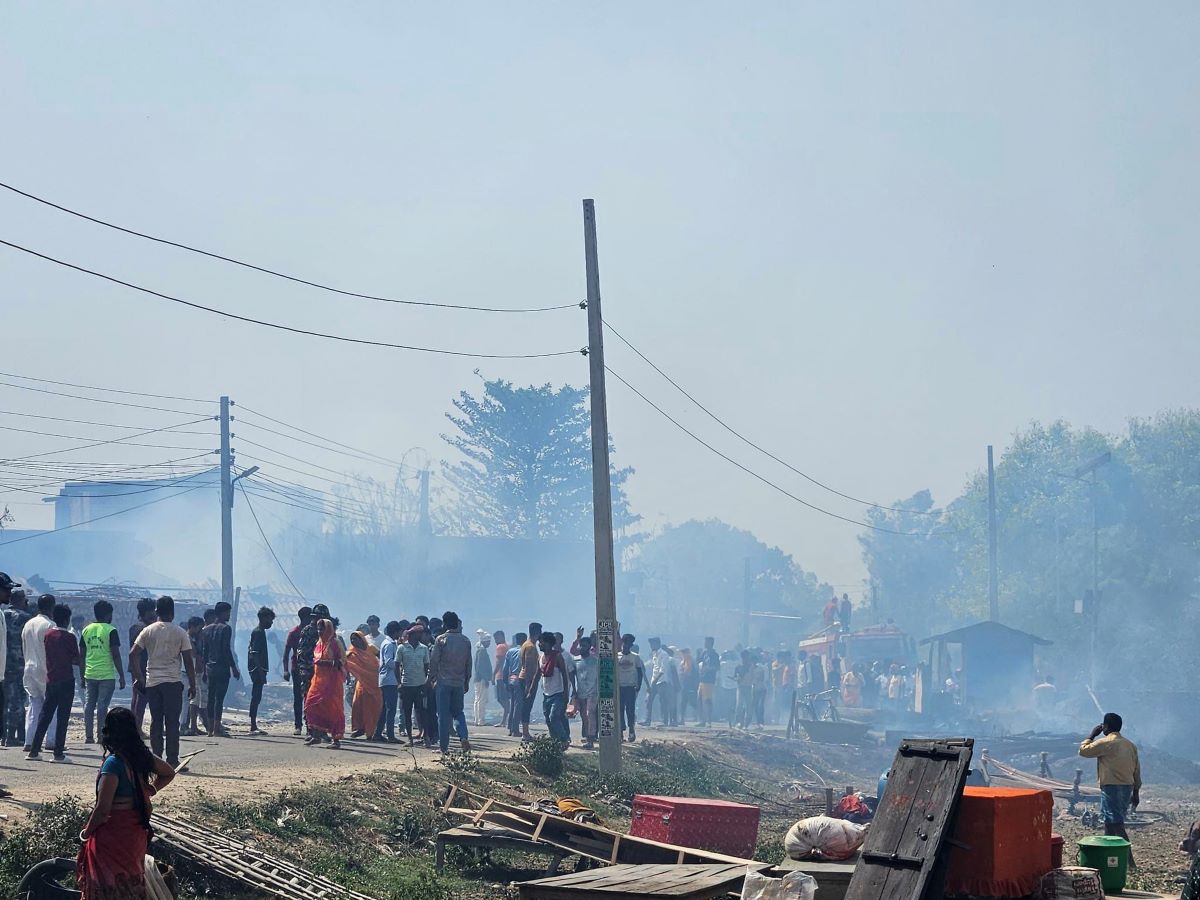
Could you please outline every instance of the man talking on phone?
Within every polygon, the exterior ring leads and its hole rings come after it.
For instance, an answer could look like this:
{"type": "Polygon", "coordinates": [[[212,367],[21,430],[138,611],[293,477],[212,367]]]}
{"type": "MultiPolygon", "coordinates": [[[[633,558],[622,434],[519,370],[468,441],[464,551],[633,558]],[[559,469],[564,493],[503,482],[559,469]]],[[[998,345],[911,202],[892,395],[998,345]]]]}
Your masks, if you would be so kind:
{"type": "MultiPolygon", "coordinates": [[[[1096,726],[1079,747],[1080,757],[1096,759],[1101,796],[1101,811],[1106,835],[1128,838],[1125,822],[1130,807],[1136,809],[1140,801],[1141,774],[1137,747],[1120,733],[1124,722],[1117,713],[1105,713],[1102,724],[1096,726]]],[[[1133,866],[1133,856],[1131,851],[1129,864],[1133,866]]]]}

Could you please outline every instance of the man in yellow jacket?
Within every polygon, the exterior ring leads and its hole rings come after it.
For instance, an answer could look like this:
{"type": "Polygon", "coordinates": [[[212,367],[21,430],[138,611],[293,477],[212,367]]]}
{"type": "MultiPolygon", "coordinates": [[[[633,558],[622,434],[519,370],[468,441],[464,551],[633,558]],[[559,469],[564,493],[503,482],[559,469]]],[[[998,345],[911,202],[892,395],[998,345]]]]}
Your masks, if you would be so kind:
{"type": "MultiPolygon", "coordinates": [[[[1141,773],[1137,747],[1120,733],[1124,722],[1117,713],[1105,713],[1102,725],[1097,725],[1079,747],[1080,757],[1096,759],[1099,783],[1101,790],[1101,813],[1105,827],[1105,834],[1129,839],[1124,822],[1130,807],[1136,809],[1140,801],[1141,773]]],[[[1129,859],[1132,865],[1132,852],[1129,859]]]]}

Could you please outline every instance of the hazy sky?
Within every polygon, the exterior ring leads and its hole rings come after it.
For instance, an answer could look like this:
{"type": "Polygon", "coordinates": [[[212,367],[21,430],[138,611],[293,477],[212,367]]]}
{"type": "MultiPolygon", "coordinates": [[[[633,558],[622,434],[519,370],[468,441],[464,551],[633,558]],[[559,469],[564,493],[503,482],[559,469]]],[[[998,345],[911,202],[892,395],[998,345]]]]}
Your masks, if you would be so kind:
{"type": "MultiPolygon", "coordinates": [[[[886,502],[928,486],[945,502],[996,446],[1031,420],[1059,418],[1116,431],[1128,417],[1195,403],[1200,270],[1199,8],[1195,3],[643,4],[432,4],[6,4],[0,15],[0,180],[118,222],[348,288],[455,303],[545,305],[580,300],[584,291],[580,198],[596,198],[605,315],[654,360],[739,429],[840,490],[886,502]]],[[[440,457],[451,396],[485,376],[534,383],[586,380],[584,358],[487,363],[344,345],[264,330],[166,303],[0,248],[5,372],[191,396],[229,395],[253,408],[392,456],[419,445],[440,457]]],[[[515,316],[417,310],[324,294],[109,232],[0,191],[0,237],[148,286],[230,311],[348,335],[484,352],[576,349],[587,340],[581,311],[515,316]]],[[[710,455],[614,383],[609,412],[620,463],[637,466],[631,497],[652,525],[711,515],[753,530],[832,582],[861,577],[855,527],[807,511],[710,455]]],[[[822,492],[737,444],[624,349],[610,341],[609,364],[719,446],[813,502],[854,517],[862,508],[822,492]]],[[[0,409],[88,419],[98,407],[0,387],[0,409]]],[[[49,522],[33,495],[3,495],[25,528],[49,522]]],[[[170,451],[102,448],[69,458],[154,461],[170,451]]],[[[7,434],[5,457],[63,446],[63,440],[7,434]]],[[[153,427],[173,417],[112,406],[98,414],[153,427]]],[[[337,468],[337,458],[294,446],[292,452],[337,468]]],[[[0,427],[53,428],[3,416],[0,427]]],[[[58,425],[85,436],[104,429],[58,425]]]]}

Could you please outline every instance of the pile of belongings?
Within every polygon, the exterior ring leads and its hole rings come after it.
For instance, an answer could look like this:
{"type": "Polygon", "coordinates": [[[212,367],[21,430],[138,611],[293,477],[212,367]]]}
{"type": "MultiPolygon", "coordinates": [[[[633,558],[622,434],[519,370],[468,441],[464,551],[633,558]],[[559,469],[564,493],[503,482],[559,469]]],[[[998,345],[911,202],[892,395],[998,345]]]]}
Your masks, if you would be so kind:
{"type": "Polygon", "coordinates": [[[864,794],[860,792],[846,795],[842,797],[833,809],[833,817],[846,820],[858,824],[866,824],[873,819],[874,811],[864,794]]]}
{"type": "Polygon", "coordinates": [[[868,827],[845,820],[822,815],[799,820],[788,832],[784,840],[785,851],[788,857],[795,860],[809,859],[838,861],[847,859],[854,855],[866,838],[868,827]]]}
{"type": "Polygon", "coordinates": [[[556,800],[548,798],[543,798],[529,804],[527,808],[535,811],[568,819],[577,823],[603,826],[602,821],[598,818],[593,809],[574,798],[563,798],[556,800]]]}

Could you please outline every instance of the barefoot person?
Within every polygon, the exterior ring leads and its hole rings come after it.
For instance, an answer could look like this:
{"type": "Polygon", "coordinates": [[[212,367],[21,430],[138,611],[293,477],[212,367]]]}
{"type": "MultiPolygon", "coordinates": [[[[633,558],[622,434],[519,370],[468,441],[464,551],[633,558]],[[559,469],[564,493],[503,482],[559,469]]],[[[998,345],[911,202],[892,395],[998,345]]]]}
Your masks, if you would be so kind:
{"type": "Polygon", "coordinates": [[[344,656],[333,622],[328,618],[318,620],[317,627],[319,638],[313,652],[313,673],[306,697],[304,711],[310,734],[304,743],[314,746],[325,740],[332,740],[332,749],[341,749],[340,741],[345,731],[344,687],[346,680],[344,656]]]}
{"type": "Polygon", "coordinates": [[[151,798],[174,779],[174,769],[163,760],[153,755],[142,740],[133,714],[128,708],[118,707],[110,710],[105,718],[100,736],[105,756],[97,777],[95,806],[80,836],[83,842],[77,858],[76,878],[83,900],[144,900],[147,896],[145,886],[145,859],[149,838],[151,798]]]}

